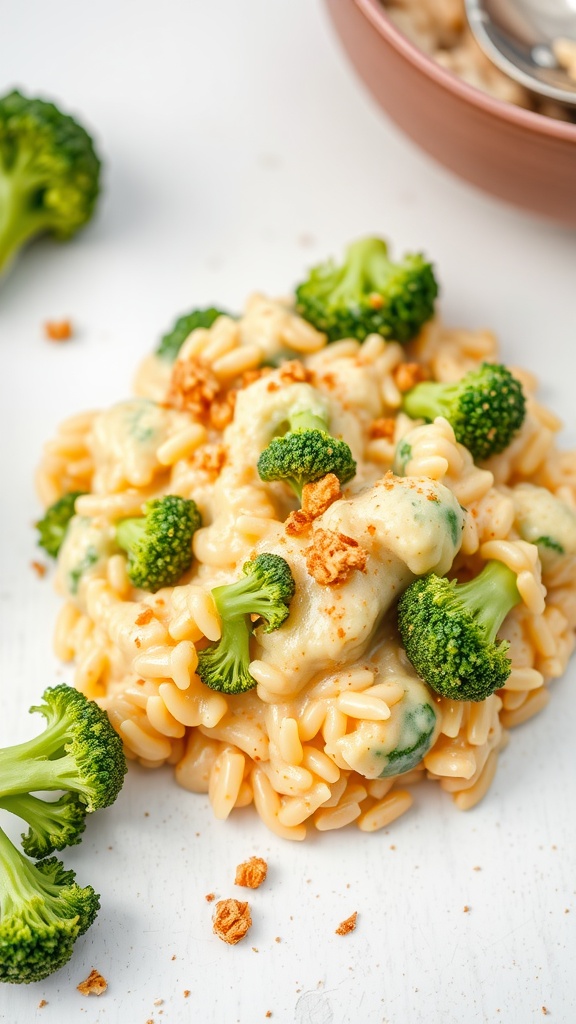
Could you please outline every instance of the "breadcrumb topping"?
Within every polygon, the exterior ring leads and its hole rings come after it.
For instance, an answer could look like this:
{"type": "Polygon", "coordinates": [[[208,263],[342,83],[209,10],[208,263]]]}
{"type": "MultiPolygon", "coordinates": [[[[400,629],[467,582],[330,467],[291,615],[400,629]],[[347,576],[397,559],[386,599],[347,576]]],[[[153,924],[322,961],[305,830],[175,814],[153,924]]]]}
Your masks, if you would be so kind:
{"type": "Polygon", "coordinates": [[[336,929],[334,934],[341,935],[346,935],[355,930],[358,914],[355,910],[351,916],[342,921],[336,929]]]}
{"type": "Polygon", "coordinates": [[[45,336],[50,340],[55,341],[62,341],[69,340],[73,334],[71,321],[68,319],[57,321],[49,321],[45,322],[44,327],[45,336]]]}
{"type": "Polygon", "coordinates": [[[208,363],[197,357],[187,359],[177,359],[174,365],[166,397],[165,404],[174,408],[190,412],[197,420],[204,421],[209,419],[212,403],[220,393],[221,385],[208,363]]]}
{"type": "Polygon", "coordinates": [[[353,571],[365,571],[367,553],[354,538],[350,537],[345,534],[315,526],[312,544],[305,552],[307,571],[320,585],[335,585],[343,582],[350,576],[353,571]]]}
{"type": "Polygon", "coordinates": [[[408,363],[400,363],[393,372],[394,381],[400,392],[405,392],[410,390],[417,384],[429,378],[426,370],[421,364],[414,362],[408,363]]]}
{"type": "Polygon", "coordinates": [[[301,361],[297,360],[290,360],[280,365],[279,373],[280,379],[283,384],[297,383],[302,382],[308,383],[313,379],[313,375],[311,371],[305,367],[301,361]]]}
{"type": "Polygon", "coordinates": [[[93,995],[99,996],[107,990],[108,984],[106,980],[97,970],[93,968],[88,976],[85,980],[78,984],[77,989],[80,993],[86,996],[93,995]]]}
{"type": "Polygon", "coordinates": [[[335,501],[341,497],[340,483],[336,475],[331,472],[318,480],[304,485],[302,492],[302,506],[300,510],[290,513],[285,524],[286,532],[290,535],[298,535],[304,533],[310,526],[315,518],[319,516],[335,501]]]}
{"type": "Polygon", "coordinates": [[[267,862],[263,859],[255,856],[238,865],[236,869],[235,884],[254,889],[258,888],[265,880],[267,875],[267,862]]]}
{"type": "Polygon", "coordinates": [[[229,944],[235,944],[244,938],[252,924],[248,903],[232,899],[226,899],[217,902],[213,919],[213,931],[220,939],[229,944]]]}
{"type": "Polygon", "coordinates": [[[211,480],[214,481],[221,471],[226,461],[227,451],[225,444],[218,444],[206,444],[197,449],[193,454],[191,460],[191,464],[196,468],[206,473],[211,480]]]}
{"type": "Polygon", "coordinates": [[[384,417],[374,420],[371,424],[369,430],[369,436],[373,439],[384,439],[393,440],[395,432],[395,419],[391,417],[384,417]]]}

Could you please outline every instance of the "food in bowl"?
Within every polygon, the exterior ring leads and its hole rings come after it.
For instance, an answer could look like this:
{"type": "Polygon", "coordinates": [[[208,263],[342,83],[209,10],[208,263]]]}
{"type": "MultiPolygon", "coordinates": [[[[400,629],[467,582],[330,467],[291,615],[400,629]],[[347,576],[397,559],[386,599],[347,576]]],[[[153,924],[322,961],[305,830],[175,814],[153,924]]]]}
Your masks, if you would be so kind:
{"type": "MultiPolygon", "coordinates": [[[[574,119],[574,111],[563,105],[534,95],[495,66],[478,44],[468,26],[463,0],[381,0],[390,20],[420,49],[448,71],[452,72],[470,85],[500,100],[561,120],[569,121],[574,119]]],[[[574,44],[570,47],[570,41],[558,40],[562,63],[572,67],[574,44]]]]}
{"type": "Polygon", "coordinates": [[[252,294],[239,317],[211,310],[208,323],[161,345],[138,369],[134,396],[103,411],[80,413],[65,421],[43,455],[37,478],[63,605],[56,628],[55,650],[64,661],[76,661],[75,685],[105,708],[130,757],[151,768],[169,763],[183,788],[208,794],[217,818],[252,803],[268,827],[286,839],[303,840],[309,827],[326,832],[354,823],[364,831],[378,831],[410,808],[414,783],[436,781],[462,810],[474,806],[488,790],[510,730],[543,709],[573,650],[576,621],[576,455],[556,446],[560,420],[537,400],[537,380],[523,370],[504,367],[491,331],[447,328],[436,309],[437,280],[429,262],[418,254],[393,263],[383,241],[371,239],[352,245],[343,264],[321,263],[287,300],[252,294]],[[502,599],[476,598],[485,571],[502,599]],[[422,595],[433,602],[434,617],[420,615],[422,595]]]}

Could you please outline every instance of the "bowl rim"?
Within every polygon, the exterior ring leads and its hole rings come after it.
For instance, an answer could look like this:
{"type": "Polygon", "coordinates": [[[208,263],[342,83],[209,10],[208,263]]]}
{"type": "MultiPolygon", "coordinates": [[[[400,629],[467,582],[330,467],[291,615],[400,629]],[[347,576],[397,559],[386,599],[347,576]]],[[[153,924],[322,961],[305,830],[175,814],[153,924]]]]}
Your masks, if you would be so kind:
{"type": "Polygon", "coordinates": [[[534,130],[540,134],[570,141],[576,143],[576,125],[535,112],[496,98],[474,87],[440,65],[431,57],[409,40],[393,23],[380,0],[352,0],[379,33],[412,64],[443,87],[456,94],[466,101],[501,120],[534,130]]]}

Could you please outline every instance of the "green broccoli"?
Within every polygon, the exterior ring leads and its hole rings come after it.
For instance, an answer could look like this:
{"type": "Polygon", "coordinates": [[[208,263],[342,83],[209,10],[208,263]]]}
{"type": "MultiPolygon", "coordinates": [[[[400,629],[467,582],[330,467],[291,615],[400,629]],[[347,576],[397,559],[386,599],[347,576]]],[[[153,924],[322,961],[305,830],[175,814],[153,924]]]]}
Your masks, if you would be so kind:
{"type": "Polygon", "coordinates": [[[376,754],[381,756],[385,764],[378,778],[397,776],[410,771],[417,766],[431,747],[436,727],[436,714],[430,702],[412,705],[404,712],[400,738],[397,746],[391,751],[376,751],[376,754]]]}
{"type": "Polygon", "coordinates": [[[29,832],[22,834],[22,847],[30,857],[41,858],[46,857],[55,850],[62,850],[67,846],[80,844],[84,832],[87,807],[80,795],[69,791],[64,793],[55,801],[46,800],[30,794],[13,795],[0,798],[0,807],[23,819],[29,826],[29,832]]]}
{"type": "Polygon", "coordinates": [[[26,97],[16,90],[0,98],[0,273],[6,270],[19,250],[35,236],[46,233],[66,241],[91,219],[99,192],[100,163],[90,136],[72,117],[63,113],[52,103],[39,99],[26,97]]]}
{"type": "Polygon", "coordinates": [[[143,516],[120,520],[116,530],[117,544],[128,553],[128,575],[134,586],[154,593],[160,588],[176,584],[192,563],[192,542],[194,534],[201,525],[201,516],[194,501],[175,495],[168,495],[146,502],[143,507],[143,516]]]}
{"type": "Polygon", "coordinates": [[[282,480],[289,484],[301,501],[303,485],[319,479],[329,473],[334,473],[342,483],[347,483],[356,473],[356,463],[346,442],[332,437],[327,431],[328,421],[320,416],[307,412],[298,412],[288,416],[289,430],[284,435],[273,439],[260,455],[257,466],[260,478],[267,482],[282,480]]]}
{"type": "Polygon", "coordinates": [[[171,363],[174,362],[183,344],[193,330],[200,328],[210,328],[217,318],[221,316],[230,316],[231,314],[214,307],[202,309],[196,309],[178,318],[170,330],[162,337],[155,354],[162,359],[171,363]]]}
{"type": "Polygon", "coordinates": [[[491,560],[473,581],[461,584],[433,574],[415,580],[404,592],[398,604],[398,621],[400,633],[407,656],[422,679],[437,693],[454,700],[482,701],[504,685],[510,673],[511,663],[507,656],[508,644],[504,641],[495,643],[497,632],[508,613],[520,600],[515,573],[502,563],[491,560]]]}
{"type": "Polygon", "coordinates": [[[420,254],[406,255],[400,263],[392,263],[386,242],[380,239],[367,237],[348,245],[344,261],[340,266],[330,260],[313,268],[308,278],[296,288],[296,309],[299,314],[328,336],[329,342],[344,338],[355,338],[362,341],[372,333],[404,343],[416,336],[424,323],[433,317],[438,287],[431,264],[420,254]]]}
{"type": "Polygon", "coordinates": [[[31,803],[28,797],[32,792],[62,790],[77,794],[88,813],[113,803],[121,789],[127,768],[121,740],[113,728],[106,714],[95,702],[88,699],[80,692],[64,684],[44,690],[42,705],[31,707],[31,712],[39,711],[46,718],[47,724],[42,734],[19,744],[0,749],[0,807],[5,806],[30,824],[32,836],[30,843],[43,843],[51,813],[54,835],[72,837],[75,820],[80,828],[80,818],[69,804],[51,804],[42,810],[39,805],[31,803]]]}
{"type": "Polygon", "coordinates": [[[42,980],[69,961],[76,939],[88,929],[95,919],[100,908],[99,897],[90,886],[82,888],[75,882],[75,874],[54,857],[32,864],[12,843],[6,834],[0,828],[0,982],[29,983],[42,980]]]}
{"type": "Polygon", "coordinates": [[[74,491],[64,495],[46,509],[44,516],[35,524],[39,534],[38,544],[53,558],[57,557],[67,531],[70,520],[75,515],[75,500],[86,492],[74,491]]]}
{"type": "Polygon", "coordinates": [[[264,552],[243,565],[244,577],[234,583],[214,588],[212,594],[222,622],[222,635],[220,640],[199,652],[197,672],[203,682],[213,689],[232,694],[243,692],[254,687],[256,682],[249,672],[250,654],[249,644],[253,628],[251,616],[258,615],[265,621],[264,632],[268,633],[279,628],[289,615],[289,604],[295,592],[295,583],[288,563],[280,556],[264,552]]]}
{"type": "Polygon", "coordinates": [[[421,418],[431,421],[438,416],[446,418],[451,424],[457,440],[469,450],[475,459],[486,459],[503,451],[523,424],[526,410],[526,403],[521,384],[504,365],[484,362],[478,369],[471,370],[460,380],[454,383],[424,382],[418,384],[404,395],[402,406],[404,411],[413,418],[421,418]]]}

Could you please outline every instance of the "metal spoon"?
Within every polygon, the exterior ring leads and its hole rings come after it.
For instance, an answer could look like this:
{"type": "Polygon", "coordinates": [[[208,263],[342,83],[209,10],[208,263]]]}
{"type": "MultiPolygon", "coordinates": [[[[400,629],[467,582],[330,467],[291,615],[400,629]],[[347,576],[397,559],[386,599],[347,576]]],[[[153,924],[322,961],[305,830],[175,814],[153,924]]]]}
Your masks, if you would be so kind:
{"type": "Polygon", "coordinates": [[[576,83],[558,62],[553,47],[557,39],[573,40],[576,48],[576,0],[465,0],[466,12],[471,31],[489,58],[507,74],[532,92],[565,104],[576,105],[576,83]]]}

